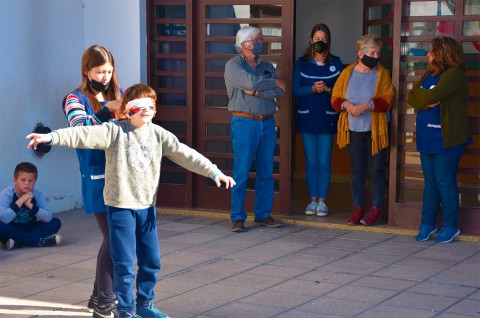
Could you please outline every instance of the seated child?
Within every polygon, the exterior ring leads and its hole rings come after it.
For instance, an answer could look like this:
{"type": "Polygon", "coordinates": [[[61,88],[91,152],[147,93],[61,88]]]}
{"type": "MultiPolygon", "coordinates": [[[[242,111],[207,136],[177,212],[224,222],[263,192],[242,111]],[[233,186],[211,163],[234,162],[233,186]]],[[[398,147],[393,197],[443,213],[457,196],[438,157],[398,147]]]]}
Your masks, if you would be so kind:
{"type": "Polygon", "coordinates": [[[15,168],[13,181],[15,185],[5,188],[0,194],[0,241],[5,244],[6,250],[11,250],[16,247],[24,246],[40,247],[55,246],[61,244],[63,238],[57,233],[62,225],[58,218],[52,218],[52,214],[45,197],[42,193],[34,188],[37,179],[38,173],[36,166],[28,162],[21,162],[15,168]]]}
{"type": "Polygon", "coordinates": [[[77,148],[85,148],[104,149],[106,156],[104,198],[107,209],[107,217],[110,233],[110,243],[114,277],[114,291],[118,301],[117,310],[118,317],[164,318],[169,317],[153,306],[154,288],[157,281],[157,274],[161,266],[155,207],[162,157],[164,156],[186,169],[213,179],[219,188],[224,181],[227,189],[235,185],[234,179],[226,176],[209,160],[193,149],[180,142],[174,134],[151,122],[155,112],[156,93],[150,86],[137,84],[125,90],[121,110],[129,116],[128,120],[109,122],[101,125],[76,127],[60,129],[48,134],[31,134],[26,137],[31,139],[27,147],[35,147],[40,143],[46,143],[77,148]],[[136,275],[136,304],[134,298],[134,281],[136,275]],[[136,260],[139,267],[135,276],[135,264],[136,260]]]}

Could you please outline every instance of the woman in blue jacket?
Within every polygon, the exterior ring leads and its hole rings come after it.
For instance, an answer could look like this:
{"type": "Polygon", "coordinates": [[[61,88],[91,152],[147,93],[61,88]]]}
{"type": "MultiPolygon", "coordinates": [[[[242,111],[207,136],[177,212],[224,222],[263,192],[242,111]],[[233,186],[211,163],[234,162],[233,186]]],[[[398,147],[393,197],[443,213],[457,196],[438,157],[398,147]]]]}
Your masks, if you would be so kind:
{"type": "Polygon", "coordinates": [[[293,96],[297,97],[296,104],[296,130],[301,134],[306,162],[306,177],[309,195],[311,201],[305,210],[305,215],[313,215],[324,216],[328,215],[328,209],[326,205],[331,177],[331,163],[333,139],[337,131],[338,113],[331,106],[331,91],[339,75],[343,69],[343,64],[339,57],[332,55],[330,51],[331,45],[331,34],[329,28],[324,24],[316,24],[312,29],[308,46],[304,55],[296,61],[293,77],[293,96]]]}

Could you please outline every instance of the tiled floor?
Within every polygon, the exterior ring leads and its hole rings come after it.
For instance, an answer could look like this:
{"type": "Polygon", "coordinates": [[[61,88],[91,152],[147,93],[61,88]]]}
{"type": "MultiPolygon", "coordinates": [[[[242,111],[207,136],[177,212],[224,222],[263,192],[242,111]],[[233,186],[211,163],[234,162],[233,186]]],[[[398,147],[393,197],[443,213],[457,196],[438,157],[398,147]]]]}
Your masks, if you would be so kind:
{"type": "MultiPolygon", "coordinates": [[[[397,235],[384,231],[360,231],[355,228],[345,226],[286,224],[281,228],[271,229],[253,226],[249,220],[246,233],[231,233],[228,217],[218,214],[205,214],[188,211],[177,213],[160,209],[157,221],[163,265],[156,288],[156,305],[174,318],[193,317],[369,317],[447,317],[451,318],[480,317],[480,242],[456,241],[450,244],[438,244],[433,241],[417,242],[410,236],[397,235]]],[[[84,308],[90,295],[95,271],[96,255],[101,236],[92,217],[86,216],[79,210],[58,213],[63,223],[61,231],[64,239],[62,246],[50,248],[23,248],[7,251],[0,249],[0,317],[24,318],[29,317],[85,317],[92,316],[84,308]]]]}

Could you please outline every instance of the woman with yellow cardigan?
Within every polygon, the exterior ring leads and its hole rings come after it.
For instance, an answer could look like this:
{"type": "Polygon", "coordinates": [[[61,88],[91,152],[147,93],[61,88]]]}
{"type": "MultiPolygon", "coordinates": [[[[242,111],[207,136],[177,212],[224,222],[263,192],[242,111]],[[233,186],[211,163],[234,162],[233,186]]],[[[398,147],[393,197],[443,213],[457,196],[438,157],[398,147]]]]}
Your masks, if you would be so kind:
{"type": "Polygon", "coordinates": [[[346,223],[350,225],[374,225],[379,219],[383,209],[386,186],[386,165],[387,149],[389,145],[388,122],[388,112],[393,103],[394,89],[388,71],[378,63],[382,44],[378,37],[374,35],[364,35],[357,41],[356,48],[357,61],[344,69],[340,75],[333,89],[331,99],[333,108],[340,113],[338,124],[337,143],[340,148],[348,146],[350,164],[352,173],[352,192],[354,209],[353,214],[346,223]],[[369,167],[370,168],[372,201],[372,209],[365,217],[366,205],[366,180],[369,167]]]}

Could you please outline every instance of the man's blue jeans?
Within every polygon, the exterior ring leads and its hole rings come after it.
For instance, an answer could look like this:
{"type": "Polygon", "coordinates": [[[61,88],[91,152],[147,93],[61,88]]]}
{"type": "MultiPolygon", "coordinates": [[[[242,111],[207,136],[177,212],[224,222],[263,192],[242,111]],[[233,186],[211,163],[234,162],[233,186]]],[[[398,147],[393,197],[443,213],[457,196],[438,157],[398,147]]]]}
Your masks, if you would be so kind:
{"type": "Polygon", "coordinates": [[[236,186],[231,189],[231,221],[241,220],[246,221],[247,215],[244,206],[246,195],[246,187],[251,166],[254,159],[256,176],[254,212],[256,219],[263,219],[269,217],[273,203],[274,190],[273,167],[273,160],[276,143],[275,119],[273,118],[263,121],[237,116],[233,116],[231,122],[231,137],[234,155],[233,172],[233,178],[236,182],[236,186]]]}
{"type": "Polygon", "coordinates": [[[306,179],[308,187],[309,196],[312,197],[322,198],[327,199],[331,177],[331,168],[332,148],[334,136],[333,134],[317,134],[301,133],[304,148],[304,152],[306,163],[306,179]]]}
{"type": "Polygon", "coordinates": [[[156,222],[156,211],[155,207],[150,207],[146,209],[135,210],[131,209],[124,209],[107,206],[107,213],[110,237],[110,248],[113,265],[114,281],[114,290],[118,303],[117,308],[120,313],[131,312],[135,312],[134,294],[133,296],[135,273],[135,262],[138,261],[138,271],[136,280],[137,296],[137,307],[141,308],[147,306],[147,302],[154,300],[154,289],[157,279],[157,273],[160,269],[161,265],[160,260],[160,250],[156,222]]]}
{"type": "Polygon", "coordinates": [[[442,227],[453,228],[458,228],[459,192],[458,194],[457,175],[459,163],[465,147],[456,147],[455,149],[447,153],[438,154],[420,153],[421,162],[424,178],[423,207],[421,224],[426,225],[435,226],[439,207],[441,202],[443,215],[442,216],[442,227]]]}
{"type": "Polygon", "coordinates": [[[370,169],[372,200],[372,205],[378,208],[383,209],[384,200],[386,188],[386,162],[387,150],[383,149],[378,153],[372,156],[372,146],[371,132],[356,132],[350,131],[350,142],[348,146],[350,163],[352,172],[352,185],[353,203],[355,207],[366,207],[366,183],[368,168],[370,169]]]}

